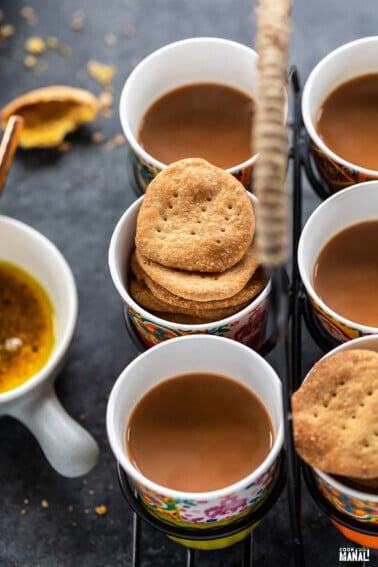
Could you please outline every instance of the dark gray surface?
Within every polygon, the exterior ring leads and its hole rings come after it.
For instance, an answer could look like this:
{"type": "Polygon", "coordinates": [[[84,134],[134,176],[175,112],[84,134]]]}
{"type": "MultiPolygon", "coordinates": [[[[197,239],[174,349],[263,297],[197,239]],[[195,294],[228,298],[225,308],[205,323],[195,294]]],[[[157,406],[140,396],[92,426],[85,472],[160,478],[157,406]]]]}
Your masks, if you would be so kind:
{"type": "MultiPolygon", "coordinates": [[[[79,290],[80,312],[77,331],[68,362],[57,382],[57,390],[62,403],[75,419],[85,413],[84,426],[96,437],[101,449],[99,465],[84,478],[71,480],[61,477],[51,469],[30,433],[13,419],[2,418],[0,429],[0,475],[1,485],[0,532],[0,565],[8,567],[129,566],[131,559],[131,514],[118,490],[115,465],[106,439],[105,412],[108,393],[121,370],[137,353],[127,336],[122,319],[120,302],[111,281],[107,265],[107,250],[112,231],[122,212],[136,197],[130,188],[126,146],[109,151],[89,141],[93,131],[101,131],[107,141],[121,132],[117,107],[122,85],[135,63],[156,48],[174,40],[199,35],[221,36],[254,46],[256,3],[231,0],[106,0],[59,1],[47,0],[0,0],[3,22],[14,24],[16,34],[0,46],[0,106],[25,91],[45,84],[62,83],[86,87],[98,95],[102,88],[89,77],[80,79],[78,73],[90,58],[116,66],[114,109],[112,118],[98,118],[94,124],[71,138],[72,147],[68,153],[40,152],[19,152],[13,166],[1,202],[1,212],[29,223],[50,238],[61,250],[73,269],[79,290]],[[62,57],[50,51],[40,58],[49,65],[43,73],[23,67],[24,40],[32,35],[55,36],[72,47],[70,56],[62,57]],[[19,10],[24,5],[33,6],[39,23],[32,28],[20,17],[19,10]],[[81,9],[85,16],[84,29],[76,32],[71,29],[72,14],[81,9]],[[117,36],[117,44],[109,47],[103,39],[110,31],[117,36]],[[101,517],[95,514],[94,507],[101,504],[108,506],[108,515],[101,517]],[[125,35],[124,30],[127,25],[135,27],[135,36],[125,35]],[[40,506],[43,499],[49,501],[48,509],[40,506]]],[[[313,66],[332,49],[347,41],[376,33],[376,3],[372,0],[319,0],[311,2],[303,0],[294,6],[290,62],[297,66],[303,84],[313,66]]],[[[321,513],[305,492],[302,512],[306,563],[308,567],[338,565],[338,549],[349,544],[321,513]]],[[[254,549],[256,566],[292,565],[287,502],[284,494],[256,531],[254,549]]],[[[148,528],[143,533],[143,567],[177,567],[186,563],[184,549],[148,528]]],[[[200,566],[240,566],[240,546],[225,551],[202,554],[200,566]]],[[[306,334],[303,346],[303,367],[304,373],[322,353],[306,334]]],[[[304,218],[320,202],[304,181],[304,218]]],[[[370,560],[369,567],[377,565],[376,553],[370,560]]]]}

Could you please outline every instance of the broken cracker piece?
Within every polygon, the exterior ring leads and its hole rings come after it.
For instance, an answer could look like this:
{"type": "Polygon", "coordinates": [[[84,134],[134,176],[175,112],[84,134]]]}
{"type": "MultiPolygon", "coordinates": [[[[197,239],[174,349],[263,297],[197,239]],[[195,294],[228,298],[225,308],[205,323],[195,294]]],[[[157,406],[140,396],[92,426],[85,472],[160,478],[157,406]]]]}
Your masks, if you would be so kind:
{"type": "Polygon", "coordinates": [[[61,85],[53,85],[28,92],[15,99],[3,108],[0,114],[0,123],[4,130],[10,116],[16,114],[21,116],[24,120],[24,125],[19,144],[21,148],[49,148],[58,146],[69,132],[73,131],[81,125],[93,121],[97,114],[99,107],[98,99],[87,90],[61,85]]]}
{"type": "Polygon", "coordinates": [[[110,65],[106,65],[94,60],[90,60],[87,64],[87,70],[90,76],[101,85],[106,85],[110,83],[115,75],[116,69],[115,67],[110,65]]]}

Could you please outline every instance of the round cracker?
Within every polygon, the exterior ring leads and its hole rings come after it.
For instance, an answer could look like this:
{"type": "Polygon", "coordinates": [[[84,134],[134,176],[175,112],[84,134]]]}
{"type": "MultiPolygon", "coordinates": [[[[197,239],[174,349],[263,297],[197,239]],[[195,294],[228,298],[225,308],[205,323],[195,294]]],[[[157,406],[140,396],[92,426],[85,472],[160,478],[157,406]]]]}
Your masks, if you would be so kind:
{"type": "Polygon", "coordinates": [[[211,309],[228,307],[238,305],[250,301],[260,293],[266,284],[266,280],[262,269],[259,267],[243,289],[236,294],[223,300],[207,301],[200,302],[183,298],[172,293],[155,282],[147,275],[139,265],[133,253],[130,261],[131,269],[138,279],[142,279],[155,297],[173,306],[177,309],[183,308],[187,309],[200,308],[204,310],[211,309]]]}
{"type": "Polygon", "coordinates": [[[235,265],[243,256],[252,242],[254,231],[254,215],[250,198],[244,186],[231,174],[199,158],[191,158],[175,162],[159,173],[149,185],[138,214],[136,236],[136,245],[145,257],[167,267],[190,271],[211,272],[222,272],[235,265]]]}
{"type": "Polygon", "coordinates": [[[339,352],[324,358],[315,364],[304,384],[295,392],[292,398],[293,421],[295,445],[299,454],[308,464],[330,474],[363,479],[378,477],[378,352],[367,350],[354,349],[339,352]]]}
{"type": "Polygon", "coordinates": [[[205,322],[217,321],[218,320],[223,319],[239,311],[246,306],[248,302],[228,307],[203,310],[200,305],[189,308],[182,307],[178,309],[178,308],[167,303],[154,296],[142,280],[131,278],[129,285],[129,291],[132,298],[140,305],[152,313],[157,311],[175,314],[181,313],[193,318],[193,320],[200,318],[205,322]]]}
{"type": "Polygon", "coordinates": [[[186,299],[203,302],[221,300],[232,297],[244,288],[255,272],[259,265],[258,253],[256,246],[252,243],[243,257],[236,265],[224,272],[220,273],[211,273],[191,272],[169,268],[148,259],[136,247],[135,254],[138,263],[144,272],[155,282],[173,294],[186,299]]]}

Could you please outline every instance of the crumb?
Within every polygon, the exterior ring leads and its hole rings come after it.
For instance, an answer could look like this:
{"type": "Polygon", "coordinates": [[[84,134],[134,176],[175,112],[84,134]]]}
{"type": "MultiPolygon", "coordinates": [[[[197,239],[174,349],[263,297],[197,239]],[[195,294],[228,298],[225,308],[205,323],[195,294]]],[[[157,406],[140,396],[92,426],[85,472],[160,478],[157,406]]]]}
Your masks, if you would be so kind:
{"type": "Polygon", "coordinates": [[[27,24],[31,26],[35,26],[38,22],[38,19],[35,13],[33,8],[29,6],[25,6],[20,9],[20,14],[22,18],[26,20],[27,24]]]}
{"type": "Polygon", "coordinates": [[[116,68],[111,65],[106,65],[94,60],[90,60],[87,64],[87,70],[89,74],[94,80],[103,85],[109,84],[112,80],[116,72],[116,68]]]}
{"type": "Polygon", "coordinates": [[[49,504],[47,500],[45,499],[44,498],[41,502],[42,509],[43,508],[48,508],[49,506],[49,504]]]}
{"type": "Polygon", "coordinates": [[[105,505],[102,505],[95,507],[95,511],[97,515],[102,516],[106,514],[107,512],[108,511],[106,506],[105,505]]]}
{"type": "Polygon", "coordinates": [[[6,24],[0,27],[0,38],[3,39],[7,39],[12,36],[15,32],[14,26],[10,24],[6,24]]]}
{"type": "Polygon", "coordinates": [[[101,110],[101,114],[104,118],[108,119],[112,117],[113,115],[113,111],[109,108],[105,108],[101,110]]]}
{"type": "Polygon", "coordinates": [[[65,153],[71,149],[72,145],[71,143],[67,141],[63,141],[57,148],[57,151],[60,153],[65,153]]]}
{"type": "Polygon", "coordinates": [[[113,33],[107,33],[105,37],[105,41],[106,45],[110,46],[114,46],[117,42],[118,41],[116,35],[113,33]]]}
{"type": "Polygon", "coordinates": [[[24,46],[25,50],[32,54],[40,54],[44,52],[46,48],[46,44],[44,40],[40,37],[36,36],[32,37],[31,37],[25,41],[24,46]]]}
{"type": "Polygon", "coordinates": [[[84,509],[84,513],[87,514],[89,513],[89,509],[85,508],[87,509],[84,509]]]}
{"type": "Polygon", "coordinates": [[[85,479],[83,479],[82,482],[83,485],[86,485],[87,484],[87,480],[85,479]]]}
{"type": "Polygon", "coordinates": [[[90,489],[89,491],[88,489],[88,494],[90,495],[94,495],[95,494],[94,490],[90,489]]]}
{"type": "Polygon", "coordinates": [[[59,45],[59,41],[57,37],[53,36],[49,36],[48,38],[47,36],[46,43],[47,47],[51,49],[56,49],[59,45]]]}
{"type": "Polygon", "coordinates": [[[64,57],[68,57],[69,56],[71,52],[71,48],[68,45],[61,43],[60,42],[57,48],[59,54],[64,57]]]}
{"type": "Polygon", "coordinates": [[[84,25],[84,13],[81,11],[75,11],[73,15],[71,22],[71,28],[75,31],[80,31],[83,29],[84,25]]]}
{"type": "Polygon", "coordinates": [[[102,93],[101,93],[98,98],[99,100],[100,106],[102,110],[105,109],[110,108],[113,103],[113,96],[111,92],[106,91],[102,93]]]}
{"type": "Polygon", "coordinates": [[[86,418],[86,414],[85,413],[81,413],[79,416],[79,420],[81,421],[85,421],[86,418]]]}
{"type": "Polygon", "coordinates": [[[32,68],[36,65],[37,61],[36,57],[33,55],[26,55],[24,58],[23,63],[26,68],[32,68]]]}
{"type": "Polygon", "coordinates": [[[98,131],[97,131],[92,134],[92,142],[96,144],[100,143],[103,141],[104,137],[103,133],[98,131]]]}
{"type": "Polygon", "coordinates": [[[130,24],[126,24],[123,30],[124,35],[127,37],[132,37],[136,35],[136,30],[134,26],[130,24]]]}
{"type": "Polygon", "coordinates": [[[72,526],[77,527],[78,525],[78,523],[76,522],[72,522],[72,526]]]}
{"type": "Polygon", "coordinates": [[[39,75],[41,75],[47,71],[48,67],[48,63],[45,61],[38,61],[36,67],[36,73],[39,75]]]}
{"type": "Polygon", "coordinates": [[[24,504],[27,505],[29,504],[29,499],[25,498],[24,500],[24,504]]]}
{"type": "Polygon", "coordinates": [[[117,134],[111,139],[107,141],[104,145],[105,150],[110,151],[126,143],[125,135],[121,134],[117,134]]]}
{"type": "Polygon", "coordinates": [[[27,514],[27,510],[24,508],[20,510],[21,515],[26,515],[27,514]]]}
{"type": "Polygon", "coordinates": [[[71,512],[73,511],[73,506],[71,505],[68,506],[68,511],[71,512]]]}

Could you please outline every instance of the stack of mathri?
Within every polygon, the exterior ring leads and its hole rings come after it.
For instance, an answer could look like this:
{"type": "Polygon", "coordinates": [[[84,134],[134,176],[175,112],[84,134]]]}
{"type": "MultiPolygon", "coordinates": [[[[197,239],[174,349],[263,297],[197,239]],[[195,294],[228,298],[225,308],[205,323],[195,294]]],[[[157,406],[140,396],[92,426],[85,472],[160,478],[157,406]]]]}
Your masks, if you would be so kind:
{"type": "Polygon", "coordinates": [[[200,158],[188,158],[173,163],[157,175],[148,187],[138,215],[135,242],[136,247],[130,258],[131,276],[129,283],[129,291],[134,300],[151,313],[166,320],[186,324],[199,324],[223,319],[241,310],[259,294],[266,284],[266,279],[259,263],[256,247],[253,242],[255,225],[251,199],[244,187],[234,176],[200,158]]]}

